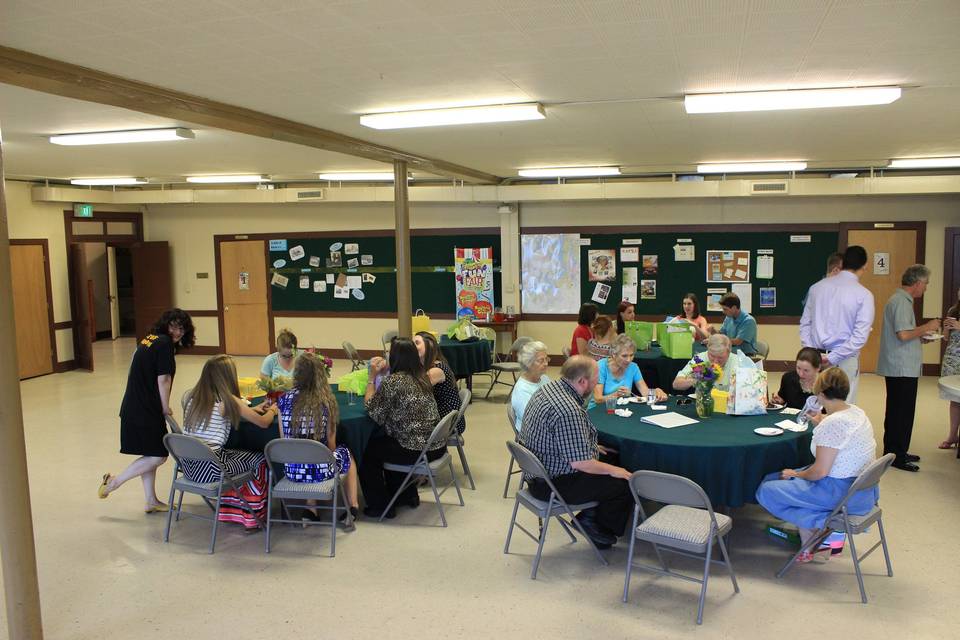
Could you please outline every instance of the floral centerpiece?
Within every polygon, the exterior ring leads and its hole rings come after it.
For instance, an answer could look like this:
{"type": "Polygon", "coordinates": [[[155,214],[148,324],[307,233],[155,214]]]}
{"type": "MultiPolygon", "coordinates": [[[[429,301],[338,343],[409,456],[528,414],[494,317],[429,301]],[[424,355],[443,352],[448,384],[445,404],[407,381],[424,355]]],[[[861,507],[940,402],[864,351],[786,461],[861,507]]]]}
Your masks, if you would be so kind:
{"type": "Polygon", "coordinates": [[[303,349],[304,352],[310,353],[317,356],[321,361],[326,371],[328,378],[331,375],[333,366],[333,361],[331,358],[320,353],[315,346],[303,349]]]}
{"type": "Polygon", "coordinates": [[[257,387],[266,393],[266,396],[269,402],[274,403],[284,393],[288,391],[292,388],[292,379],[288,376],[281,375],[272,378],[264,376],[260,377],[257,382],[257,387]]]}
{"type": "Polygon", "coordinates": [[[723,369],[718,365],[709,361],[704,361],[695,356],[694,361],[695,363],[691,370],[690,377],[695,380],[696,411],[699,417],[706,418],[713,414],[714,406],[714,400],[712,396],[712,390],[714,385],[723,374],[723,369]]]}

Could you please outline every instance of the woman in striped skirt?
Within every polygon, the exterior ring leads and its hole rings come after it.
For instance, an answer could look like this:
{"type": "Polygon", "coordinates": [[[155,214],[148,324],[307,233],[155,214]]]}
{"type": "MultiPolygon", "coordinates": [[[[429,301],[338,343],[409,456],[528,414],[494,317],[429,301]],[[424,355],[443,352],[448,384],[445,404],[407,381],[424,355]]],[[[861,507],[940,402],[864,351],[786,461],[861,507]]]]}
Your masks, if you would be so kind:
{"type": "MultiPolygon", "coordinates": [[[[236,428],[241,419],[253,423],[262,428],[269,427],[277,413],[276,405],[269,407],[262,413],[251,408],[240,397],[236,368],[232,359],[224,354],[209,358],[196,385],[189,393],[184,416],[184,431],[206,443],[216,454],[230,475],[253,470],[254,478],[241,486],[239,497],[233,490],[223,492],[220,521],[242,524],[249,530],[257,530],[260,525],[259,517],[266,505],[266,465],[263,453],[223,448],[232,428],[236,428]],[[244,498],[253,510],[253,514],[247,510],[244,498]]],[[[191,481],[202,483],[218,482],[221,478],[221,467],[211,461],[183,460],[184,472],[191,481]]]]}

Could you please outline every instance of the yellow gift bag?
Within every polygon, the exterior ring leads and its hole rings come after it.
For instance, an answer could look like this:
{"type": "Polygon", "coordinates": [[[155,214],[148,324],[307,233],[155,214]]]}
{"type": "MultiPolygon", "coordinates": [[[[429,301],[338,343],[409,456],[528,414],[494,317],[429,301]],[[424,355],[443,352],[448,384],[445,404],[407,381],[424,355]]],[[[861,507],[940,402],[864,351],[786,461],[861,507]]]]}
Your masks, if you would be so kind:
{"type": "Polygon", "coordinates": [[[430,317],[426,315],[423,309],[417,309],[415,313],[412,317],[412,333],[415,334],[421,331],[430,332],[431,329],[430,324],[430,317]]]}
{"type": "Polygon", "coordinates": [[[718,414],[724,414],[727,410],[727,404],[729,396],[728,392],[719,390],[715,388],[711,390],[711,395],[714,400],[714,412],[718,414]]]}

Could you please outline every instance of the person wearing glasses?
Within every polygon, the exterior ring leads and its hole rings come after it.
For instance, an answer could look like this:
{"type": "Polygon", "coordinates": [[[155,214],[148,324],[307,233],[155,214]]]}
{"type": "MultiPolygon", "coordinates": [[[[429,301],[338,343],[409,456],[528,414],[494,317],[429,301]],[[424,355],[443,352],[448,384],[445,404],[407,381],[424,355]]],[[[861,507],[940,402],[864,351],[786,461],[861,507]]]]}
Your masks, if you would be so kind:
{"type": "Polygon", "coordinates": [[[288,329],[282,329],[276,339],[277,351],[265,357],[261,366],[261,376],[268,378],[275,378],[281,376],[292,378],[294,370],[295,361],[298,353],[297,337],[288,329]]]}

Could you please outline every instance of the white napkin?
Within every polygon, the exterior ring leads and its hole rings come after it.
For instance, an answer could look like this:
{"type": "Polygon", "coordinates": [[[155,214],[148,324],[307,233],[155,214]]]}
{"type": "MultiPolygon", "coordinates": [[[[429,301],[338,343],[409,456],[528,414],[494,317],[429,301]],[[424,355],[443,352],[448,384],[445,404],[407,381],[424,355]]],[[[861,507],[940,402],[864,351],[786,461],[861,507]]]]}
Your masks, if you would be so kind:
{"type": "Polygon", "coordinates": [[[631,417],[634,413],[628,409],[617,409],[616,411],[615,409],[615,414],[621,417],[631,417]]]}
{"type": "Polygon", "coordinates": [[[786,407],[780,411],[781,414],[788,415],[796,415],[800,413],[802,411],[799,409],[788,407],[786,407]]]}
{"type": "Polygon", "coordinates": [[[650,409],[659,411],[666,410],[667,406],[666,405],[662,405],[652,404],[653,405],[649,405],[650,409]]]}
{"type": "Polygon", "coordinates": [[[807,430],[807,424],[802,425],[790,420],[783,420],[776,423],[776,426],[784,429],[785,430],[796,432],[803,432],[807,430]]]}
{"type": "Polygon", "coordinates": [[[630,403],[635,403],[642,404],[646,402],[646,398],[640,398],[636,396],[630,396],[628,397],[621,397],[617,399],[617,405],[622,406],[626,405],[630,403]]]}

